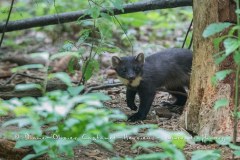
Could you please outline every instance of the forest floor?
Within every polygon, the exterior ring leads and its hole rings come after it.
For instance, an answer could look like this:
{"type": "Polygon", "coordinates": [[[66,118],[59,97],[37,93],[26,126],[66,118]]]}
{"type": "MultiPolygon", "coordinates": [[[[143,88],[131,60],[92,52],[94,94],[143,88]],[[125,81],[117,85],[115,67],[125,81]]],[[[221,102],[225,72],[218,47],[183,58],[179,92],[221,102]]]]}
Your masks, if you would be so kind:
{"type": "MultiPolygon", "coordinates": [[[[36,37],[43,37],[44,41],[40,43],[34,43],[18,50],[7,47],[0,50],[9,60],[0,60],[0,86],[13,86],[17,84],[24,83],[37,82],[41,81],[34,78],[19,75],[14,77],[10,82],[9,79],[13,75],[10,70],[10,69],[21,64],[18,62],[23,60],[24,54],[48,51],[48,52],[53,53],[58,52],[58,46],[53,46],[51,40],[43,32],[35,32],[27,32],[23,37],[18,37],[15,41],[16,44],[21,46],[26,38],[30,39],[36,37]],[[12,56],[12,60],[10,60],[12,56]]],[[[137,141],[128,139],[117,140],[114,146],[115,153],[110,152],[94,144],[84,147],[75,147],[75,157],[72,159],[89,160],[102,160],[109,159],[113,157],[124,157],[126,156],[133,157],[140,154],[149,152],[141,148],[132,150],[131,147],[137,141]]],[[[182,131],[187,132],[180,126],[179,121],[180,115],[178,111],[172,111],[160,105],[160,102],[165,101],[174,101],[174,98],[165,92],[158,92],[155,98],[154,102],[146,120],[134,123],[126,122],[131,125],[142,124],[157,124],[161,128],[171,131],[182,131]]],[[[119,109],[127,115],[135,113],[126,106],[125,95],[126,90],[124,86],[117,87],[99,90],[99,91],[103,92],[111,97],[110,101],[105,102],[105,105],[109,108],[119,109]]],[[[101,71],[88,82],[88,85],[100,85],[104,83],[106,84],[112,82],[118,82],[116,77],[110,67],[110,61],[112,54],[104,54],[103,57],[99,57],[101,60],[101,71]]],[[[194,144],[187,144],[184,149],[184,152],[187,158],[190,159],[192,151],[198,150],[215,149],[220,149],[223,155],[222,159],[231,159],[231,150],[224,146],[220,146],[216,144],[201,144],[198,143],[194,144]]],[[[142,47],[135,52],[139,52],[143,50],[149,53],[153,53],[164,48],[160,45],[156,44],[149,46],[148,42],[143,43],[138,41],[135,48],[139,46],[142,47]]],[[[56,68],[56,71],[66,71],[67,66],[66,57],[49,64],[56,68]]],[[[28,70],[23,72],[25,74],[40,78],[43,78],[45,74],[43,72],[34,70],[28,70]]],[[[72,81],[79,81],[79,73],[72,75],[72,81]]],[[[169,44],[172,48],[172,39],[164,42],[169,44]]],[[[1,118],[1,123],[7,119],[1,118]]]]}

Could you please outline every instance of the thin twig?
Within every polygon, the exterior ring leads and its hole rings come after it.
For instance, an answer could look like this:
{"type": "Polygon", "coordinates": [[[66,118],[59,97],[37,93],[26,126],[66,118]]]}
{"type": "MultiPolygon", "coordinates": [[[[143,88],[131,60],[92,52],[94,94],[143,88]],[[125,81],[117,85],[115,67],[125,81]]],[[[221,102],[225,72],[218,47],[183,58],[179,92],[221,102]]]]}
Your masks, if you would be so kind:
{"type": "Polygon", "coordinates": [[[114,14],[115,13],[113,13],[108,9],[100,5],[92,0],[90,0],[90,1],[101,8],[105,10],[109,10],[108,15],[110,12],[112,17],[113,16],[116,21],[119,25],[120,27],[123,31],[125,35],[131,46],[132,52],[132,56],[133,54],[133,45],[128,35],[127,34],[127,33],[123,27],[121,23],[114,14]]]}
{"type": "Polygon", "coordinates": [[[158,91],[163,92],[167,92],[171,94],[176,94],[180,95],[188,97],[187,96],[187,94],[183,92],[175,91],[168,90],[164,89],[160,88],[162,89],[158,89],[158,91]]]}
{"type": "Polygon", "coordinates": [[[132,52],[132,57],[133,55],[133,45],[128,35],[127,34],[127,33],[120,22],[113,13],[114,20],[115,19],[123,31],[126,36],[126,37],[129,42],[131,46],[132,52]]]}
{"type": "Polygon", "coordinates": [[[4,86],[8,84],[16,77],[17,73],[15,73],[2,85],[4,86]]]}
{"type": "MultiPolygon", "coordinates": [[[[150,153],[148,154],[155,152],[153,151],[152,150],[148,148],[138,147],[138,148],[142,150],[146,153],[150,153]]],[[[132,142],[132,144],[136,144],[138,142],[133,138],[129,140],[133,141],[132,142]]]]}
{"type": "MultiPolygon", "coordinates": [[[[193,20],[194,19],[192,19],[187,31],[186,35],[185,36],[184,41],[182,45],[182,48],[184,48],[188,35],[192,26],[193,20]]],[[[193,35],[191,38],[191,41],[188,48],[189,50],[191,48],[192,40],[193,35]]]]}
{"type": "Polygon", "coordinates": [[[109,84],[97,86],[91,87],[84,92],[84,94],[86,94],[92,92],[93,90],[97,90],[109,88],[123,86],[123,84],[121,83],[118,83],[114,84],[109,84]]]}
{"type": "MultiPolygon", "coordinates": [[[[96,53],[92,56],[94,45],[94,41],[92,41],[91,46],[89,57],[87,58],[83,72],[82,77],[78,84],[78,85],[83,84],[84,86],[85,82],[85,74],[87,70],[87,68],[91,59],[95,57],[96,53]]],[[[96,26],[96,19],[93,19],[93,23],[94,21],[93,26],[92,32],[93,36],[95,34],[96,26]]],[[[88,1],[90,8],[92,7],[90,2],[92,1],[90,0],[88,0],[88,1]]]]}
{"type": "Polygon", "coordinates": [[[4,86],[10,83],[15,77],[19,75],[20,76],[22,76],[34,79],[43,80],[45,79],[34,76],[29,75],[21,73],[15,73],[2,85],[4,86]]]}
{"type": "Polygon", "coordinates": [[[12,10],[14,2],[14,0],[12,0],[10,8],[6,22],[4,27],[3,30],[0,42],[0,47],[1,47],[4,37],[7,26],[9,21],[12,10]]]}
{"type": "MultiPolygon", "coordinates": [[[[109,88],[123,86],[125,85],[121,83],[117,83],[113,84],[99,85],[91,87],[84,92],[84,94],[92,92],[94,90],[99,90],[109,88]]],[[[176,94],[184,96],[188,97],[187,96],[187,94],[182,92],[177,91],[173,91],[160,88],[159,90],[158,88],[158,91],[163,92],[167,92],[171,94],[176,94]]]]}

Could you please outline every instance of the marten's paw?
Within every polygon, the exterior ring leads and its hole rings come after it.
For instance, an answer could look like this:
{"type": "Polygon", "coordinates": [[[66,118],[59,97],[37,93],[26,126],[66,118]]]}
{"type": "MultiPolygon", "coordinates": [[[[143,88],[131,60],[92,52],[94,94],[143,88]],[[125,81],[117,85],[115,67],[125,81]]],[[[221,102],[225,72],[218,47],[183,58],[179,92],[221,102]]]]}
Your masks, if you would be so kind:
{"type": "Polygon", "coordinates": [[[137,111],[138,107],[135,105],[131,106],[129,106],[130,109],[134,111],[137,111]]]}
{"type": "Polygon", "coordinates": [[[138,113],[136,113],[132,115],[128,118],[128,121],[133,122],[140,120],[145,120],[146,118],[146,116],[144,116],[137,112],[138,113]]]}

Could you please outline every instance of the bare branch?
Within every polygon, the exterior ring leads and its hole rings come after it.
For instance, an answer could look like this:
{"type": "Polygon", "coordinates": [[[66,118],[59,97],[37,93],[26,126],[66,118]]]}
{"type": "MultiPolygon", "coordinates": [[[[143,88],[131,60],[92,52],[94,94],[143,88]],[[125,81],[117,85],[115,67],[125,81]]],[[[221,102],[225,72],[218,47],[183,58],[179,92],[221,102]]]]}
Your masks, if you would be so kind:
{"type": "MultiPolygon", "coordinates": [[[[84,15],[86,10],[82,10],[82,11],[69,12],[56,15],[50,15],[21,20],[9,22],[5,32],[15,31],[16,30],[21,30],[36,27],[51,25],[58,24],[59,22],[62,23],[72,22],[77,20],[81,20],[90,19],[92,18],[88,15],[84,15]]],[[[138,2],[124,5],[124,13],[116,8],[102,9],[101,12],[106,13],[110,12],[108,10],[112,10],[115,15],[130,13],[136,12],[153,10],[179,7],[188,6],[192,6],[192,0],[147,0],[149,1],[142,2],[138,2]]],[[[4,30],[4,25],[2,22],[0,25],[0,32],[1,34],[4,30]]]]}
{"type": "Polygon", "coordinates": [[[0,48],[3,41],[6,29],[7,29],[8,24],[12,10],[14,2],[14,0],[12,0],[10,8],[6,22],[4,26],[3,25],[3,29],[1,33],[2,33],[1,39],[0,42],[0,48]]]}

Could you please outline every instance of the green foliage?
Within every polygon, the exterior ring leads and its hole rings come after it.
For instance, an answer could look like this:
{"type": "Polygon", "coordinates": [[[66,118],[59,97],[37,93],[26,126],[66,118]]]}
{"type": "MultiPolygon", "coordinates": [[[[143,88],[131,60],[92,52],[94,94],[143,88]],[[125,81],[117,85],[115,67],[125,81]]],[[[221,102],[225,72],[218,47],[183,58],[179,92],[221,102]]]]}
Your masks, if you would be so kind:
{"type": "Polygon", "coordinates": [[[232,149],[235,156],[240,156],[240,146],[232,144],[229,144],[229,147],[232,149]]]}
{"type": "Polygon", "coordinates": [[[212,78],[212,82],[215,86],[216,85],[218,81],[224,80],[227,76],[228,75],[233,72],[231,71],[233,70],[228,69],[226,70],[224,70],[216,72],[214,76],[212,78]]]}
{"type": "Polygon", "coordinates": [[[48,78],[50,79],[53,78],[57,78],[62,81],[68,86],[72,86],[71,78],[67,73],[63,72],[57,72],[59,73],[49,74],[48,78]]]}
{"type": "Polygon", "coordinates": [[[227,106],[229,103],[228,99],[224,98],[222,99],[220,99],[215,102],[214,109],[218,109],[222,107],[227,106]]]}
{"type": "Polygon", "coordinates": [[[84,63],[82,71],[83,71],[83,75],[85,79],[84,80],[86,81],[90,79],[94,72],[97,72],[99,69],[99,62],[95,60],[91,59],[93,60],[89,60],[84,63]]]}
{"type": "Polygon", "coordinates": [[[181,160],[185,160],[185,156],[184,155],[179,149],[183,149],[185,147],[187,139],[190,139],[184,133],[180,132],[170,132],[160,129],[153,129],[155,130],[150,129],[146,135],[159,140],[157,142],[141,141],[140,141],[133,145],[132,149],[136,149],[137,147],[148,148],[158,148],[164,151],[160,152],[155,152],[147,154],[142,154],[135,157],[134,159],[140,160],[149,159],[168,159],[181,160]]]}
{"type": "MultiPolygon", "coordinates": [[[[0,113],[11,114],[17,117],[5,122],[2,126],[6,128],[8,126],[15,125],[19,127],[19,130],[15,132],[10,132],[11,136],[11,139],[16,140],[16,148],[28,147],[32,147],[35,152],[24,157],[25,160],[31,159],[46,154],[52,159],[59,159],[63,155],[70,158],[74,155],[73,148],[79,145],[84,146],[94,143],[100,145],[110,151],[115,150],[112,146],[116,139],[123,138],[127,138],[133,135],[137,135],[140,129],[148,130],[148,134],[140,134],[143,136],[156,138],[157,141],[152,142],[146,141],[137,142],[131,149],[136,149],[137,147],[150,148],[159,148],[163,151],[154,153],[138,155],[133,159],[153,159],[166,158],[184,160],[185,158],[183,154],[179,149],[183,149],[186,143],[186,136],[180,132],[168,132],[161,129],[156,129],[157,125],[142,125],[130,126],[120,122],[116,123],[113,121],[125,120],[127,117],[117,110],[110,110],[105,108],[102,102],[110,99],[109,97],[99,93],[95,93],[80,95],[78,94],[83,90],[83,86],[77,87],[69,87],[67,91],[60,91],[58,90],[46,93],[43,97],[35,98],[32,97],[16,98],[6,101],[0,101],[0,113]]],[[[128,160],[133,158],[124,158],[128,160]]]]}
{"type": "Polygon", "coordinates": [[[87,145],[94,142],[102,145],[108,149],[113,149],[112,144],[115,139],[110,139],[110,134],[117,131],[124,129],[127,127],[124,123],[114,123],[115,120],[121,120],[126,118],[123,114],[116,110],[111,110],[107,109],[103,106],[102,101],[109,100],[109,97],[99,93],[95,93],[84,95],[78,95],[84,87],[78,87],[74,88],[72,87],[65,91],[53,91],[48,93],[44,96],[39,98],[27,97],[19,99],[15,98],[8,101],[4,101],[4,106],[2,103],[0,106],[1,113],[6,112],[6,108],[8,108],[8,112],[13,114],[17,117],[4,123],[2,127],[6,127],[10,125],[16,125],[21,129],[12,136],[16,137],[16,148],[32,146],[36,154],[28,155],[25,159],[36,157],[43,154],[48,154],[52,158],[59,158],[58,156],[63,153],[67,156],[73,156],[73,147],[77,145],[87,145]],[[48,126],[47,128],[42,126],[48,126]]]}
{"type": "Polygon", "coordinates": [[[12,72],[25,71],[23,70],[34,69],[40,69],[45,67],[41,64],[28,64],[30,65],[25,65],[13,68],[14,69],[11,69],[12,72]]]}
{"type": "Polygon", "coordinates": [[[240,52],[238,51],[237,50],[233,57],[234,58],[234,62],[238,65],[240,65],[240,52]]]}
{"type": "MultiPolygon", "coordinates": [[[[240,1],[236,0],[236,4],[237,8],[236,10],[237,18],[237,24],[235,25],[225,22],[227,23],[215,23],[211,24],[205,29],[203,33],[203,37],[207,38],[208,37],[214,35],[223,31],[231,26],[229,30],[227,35],[217,38],[214,39],[214,45],[217,50],[222,42],[225,49],[214,56],[215,61],[216,65],[221,63],[228,57],[232,55],[235,63],[236,68],[233,68],[220,71],[217,72],[212,79],[212,81],[216,86],[217,82],[217,81],[224,80],[229,74],[233,73],[237,74],[235,76],[235,89],[234,100],[233,119],[233,123],[237,124],[239,120],[240,119],[238,115],[239,105],[239,85],[240,63],[240,18],[239,5],[240,1]]],[[[235,145],[237,137],[238,127],[238,125],[233,125],[233,136],[232,138],[228,137],[225,137],[224,142],[219,139],[214,139],[218,144],[223,145],[229,145],[231,149],[232,147],[233,153],[234,155],[238,156],[240,148],[239,147],[235,145]],[[232,140],[234,144],[229,143],[231,142],[232,140]]],[[[195,151],[193,156],[192,159],[220,159],[220,155],[219,151],[217,151],[213,150],[213,151],[208,150],[206,151],[195,151]]],[[[216,101],[214,107],[216,109],[229,105],[229,100],[225,98],[216,101]]]]}
{"type": "Polygon", "coordinates": [[[213,23],[208,26],[207,27],[204,31],[203,33],[203,37],[206,38],[215,34],[221,32],[225,29],[231,26],[233,24],[231,23],[226,22],[224,23],[213,23]]]}
{"type": "Polygon", "coordinates": [[[40,84],[29,83],[27,84],[19,84],[15,86],[15,90],[18,91],[24,91],[34,89],[40,89],[41,91],[41,87],[42,88],[40,84]]]}
{"type": "Polygon", "coordinates": [[[198,150],[193,152],[191,153],[193,153],[192,160],[204,160],[202,159],[207,160],[219,160],[221,157],[221,152],[218,150],[198,150]]]}
{"type": "Polygon", "coordinates": [[[237,39],[231,38],[226,38],[223,42],[225,49],[226,54],[227,56],[231,54],[233,52],[239,48],[240,44],[240,43],[237,39]]]}

